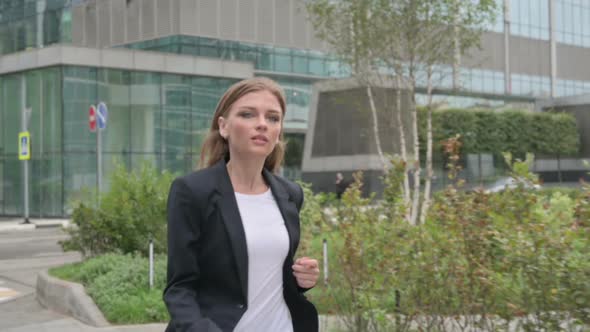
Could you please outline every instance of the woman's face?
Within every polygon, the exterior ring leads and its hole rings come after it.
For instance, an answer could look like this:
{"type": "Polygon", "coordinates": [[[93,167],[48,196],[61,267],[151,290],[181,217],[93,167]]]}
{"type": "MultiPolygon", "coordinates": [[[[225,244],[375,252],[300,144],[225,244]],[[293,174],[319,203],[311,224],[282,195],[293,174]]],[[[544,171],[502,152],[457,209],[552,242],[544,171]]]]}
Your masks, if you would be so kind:
{"type": "Polygon", "coordinates": [[[283,113],[279,102],[273,94],[263,89],[262,91],[252,92],[245,95],[238,99],[232,106],[226,115],[218,118],[218,123],[220,130],[220,134],[228,140],[229,144],[230,155],[240,158],[259,158],[264,159],[271,153],[278,142],[282,126],[282,120],[283,113]]]}

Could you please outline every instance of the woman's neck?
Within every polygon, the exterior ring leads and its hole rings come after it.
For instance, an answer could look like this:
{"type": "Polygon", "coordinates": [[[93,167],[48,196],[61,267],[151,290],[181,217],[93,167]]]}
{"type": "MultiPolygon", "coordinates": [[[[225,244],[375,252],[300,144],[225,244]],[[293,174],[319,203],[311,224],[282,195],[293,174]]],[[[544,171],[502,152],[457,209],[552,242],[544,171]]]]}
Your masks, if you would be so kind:
{"type": "Polygon", "coordinates": [[[264,161],[261,162],[257,161],[247,161],[232,158],[226,165],[228,172],[234,191],[245,194],[257,194],[264,193],[268,188],[262,176],[262,170],[264,166],[264,161]]]}

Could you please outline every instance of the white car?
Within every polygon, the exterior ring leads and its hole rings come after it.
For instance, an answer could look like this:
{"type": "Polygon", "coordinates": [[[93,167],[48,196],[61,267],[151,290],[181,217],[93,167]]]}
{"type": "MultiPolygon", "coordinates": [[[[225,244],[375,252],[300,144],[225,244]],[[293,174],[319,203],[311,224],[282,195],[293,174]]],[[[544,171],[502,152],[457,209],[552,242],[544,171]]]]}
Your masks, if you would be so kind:
{"type": "Polygon", "coordinates": [[[484,192],[489,193],[499,192],[508,189],[515,189],[521,184],[527,189],[534,189],[536,190],[542,187],[538,184],[531,184],[527,181],[519,179],[512,177],[506,177],[498,180],[491,184],[485,188],[484,192]]]}

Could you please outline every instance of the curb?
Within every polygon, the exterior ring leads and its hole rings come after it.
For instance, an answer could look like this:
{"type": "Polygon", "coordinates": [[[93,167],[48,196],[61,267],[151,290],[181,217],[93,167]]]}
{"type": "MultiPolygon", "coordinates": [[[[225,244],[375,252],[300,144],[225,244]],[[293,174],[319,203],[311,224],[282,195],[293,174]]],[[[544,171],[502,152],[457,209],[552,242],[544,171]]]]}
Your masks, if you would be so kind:
{"type": "Polygon", "coordinates": [[[0,232],[21,231],[31,231],[35,230],[36,226],[37,225],[31,224],[0,224],[0,232]]]}
{"type": "Polygon", "coordinates": [[[31,231],[36,229],[47,228],[61,228],[59,227],[67,228],[71,226],[71,222],[68,220],[44,220],[31,220],[29,224],[24,224],[21,222],[14,221],[0,222],[0,233],[4,232],[17,231],[31,231]]]}
{"type": "Polygon", "coordinates": [[[38,301],[43,306],[65,315],[71,316],[87,324],[97,327],[103,327],[110,326],[109,323],[90,297],[86,294],[83,286],[77,283],[70,282],[55,278],[49,275],[47,269],[38,273],[36,288],[38,301]]]}
{"type": "MultiPolygon", "coordinates": [[[[99,330],[110,331],[115,328],[117,331],[142,332],[161,331],[166,328],[167,323],[154,323],[134,325],[111,325],[106,319],[100,310],[89,296],[85,292],[84,287],[80,284],[66,281],[50,276],[47,270],[38,273],[36,287],[37,299],[42,306],[57,312],[74,318],[89,325],[100,328],[99,330]]],[[[319,315],[319,331],[322,332],[345,329],[345,325],[341,317],[333,316],[319,315]]]]}

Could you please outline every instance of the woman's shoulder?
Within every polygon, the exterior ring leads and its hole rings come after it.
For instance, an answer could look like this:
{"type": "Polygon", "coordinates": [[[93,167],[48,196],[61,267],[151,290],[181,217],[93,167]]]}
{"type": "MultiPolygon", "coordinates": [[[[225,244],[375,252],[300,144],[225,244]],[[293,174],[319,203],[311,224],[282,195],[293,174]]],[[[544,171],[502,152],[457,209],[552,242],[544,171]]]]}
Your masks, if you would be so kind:
{"type": "Polygon", "coordinates": [[[199,196],[203,195],[207,196],[209,193],[215,189],[216,177],[215,171],[212,167],[208,167],[191,172],[180,176],[176,178],[173,182],[173,184],[176,183],[186,186],[190,191],[194,195],[199,196]]]}
{"type": "Polygon", "coordinates": [[[271,174],[274,178],[285,190],[292,199],[297,203],[298,207],[300,206],[303,200],[303,191],[300,185],[295,182],[276,174],[271,174]]]}
{"type": "Polygon", "coordinates": [[[302,190],[299,184],[295,182],[283,177],[283,176],[275,174],[272,174],[277,181],[290,193],[298,193],[302,190]]]}

